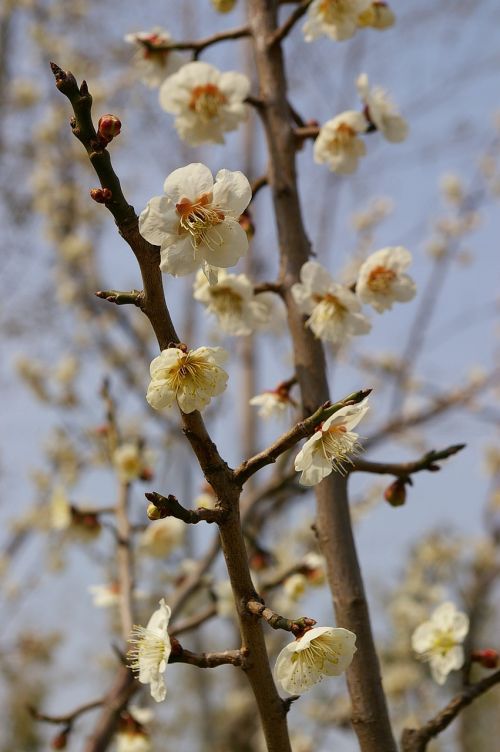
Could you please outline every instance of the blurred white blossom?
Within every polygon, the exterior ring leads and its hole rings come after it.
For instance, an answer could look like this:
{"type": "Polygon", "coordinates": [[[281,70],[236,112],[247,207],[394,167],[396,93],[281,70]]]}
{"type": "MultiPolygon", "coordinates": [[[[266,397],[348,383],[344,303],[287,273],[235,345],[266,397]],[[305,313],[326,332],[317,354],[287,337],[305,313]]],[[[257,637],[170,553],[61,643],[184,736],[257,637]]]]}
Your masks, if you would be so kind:
{"type": "Polygon", "coordinates": [[[411,253],[405,248],[400,246],[384,248],[370,255],[360,268],[356,288],[356,294],[363,303],[370,305],[377,311],[381,313],[392,308],[393,302],[408,302],[416,295],[416,286],[411,277],[404,273],[412,259],[411,253]]]}
{"type": "Polygon", "coordinates": [[[167,518],[155,521],[148,525],[146,529],[142,534],[139,540],[139,546],[141,551],[151,556],[162,558],[167,558],[173,550],[183,545],[185,537],[186,526],[183,521],[173,517],[167,517],[167,518]]]}
{"type": "Polygon", "coordinates": [[[419,659],[430,663],[431,673],[435,681],[441,685],[445,683],[447,676],[451,671],[460,669],[464,662],[464,652],[462,644],[468,632],[469,626],[469,620],[466,614],[457,610],[453,602],[445,602],[433,612],[430,619],[419,626],[413,634],[411,639],[412,647],[419,659]]]}
{"type": "Polygon", "coordinates": [[[360,133],[365,133],[369,124],[365,117],[362,113],[354,111],[346,111],[326,122],[321,128],[314,144],[313,153],[315,162],[319,164],[327,164],[331,170],[340,174],[351,174],[355,172],[358,166],[359,158],[366,154],[366,147],[364,142],[358,137],[360,133]]]}
{"type": "Polygon", "coordinates": [[[167,76],[172,75],[183,63],[182,57],[177,53],[166,48],[172,41],[169,33],[161,27],[156,27],[149,31],[141,31],[128,34],[124,37],[125,41],[135,46],[134,65],[138,78],[149,87],[154,88],[160,86],[167,76]]]}
{"type": "Polygon", "coordinates": [[[349,39],[355,34],[358,28],[358,19],[360,15],[370,4],[370,0],[313,0],[308,10],[308,16],[303,28],[305,39],[308,42],[325,35],[337,41],[349,39]]]}
{"type": "Polygon", "coordinates": [[[408,125],[406,121],[400,114],[395,104],[393,103],[388,94],[382,87],[376,87],[370,88],[367,73],[362,73],[357,80],[357,87],[359,95],[365,106],[365,113],[368,120],[378,129],[387,141],[395,143],[404,141],[408,133],[408,125]]]}

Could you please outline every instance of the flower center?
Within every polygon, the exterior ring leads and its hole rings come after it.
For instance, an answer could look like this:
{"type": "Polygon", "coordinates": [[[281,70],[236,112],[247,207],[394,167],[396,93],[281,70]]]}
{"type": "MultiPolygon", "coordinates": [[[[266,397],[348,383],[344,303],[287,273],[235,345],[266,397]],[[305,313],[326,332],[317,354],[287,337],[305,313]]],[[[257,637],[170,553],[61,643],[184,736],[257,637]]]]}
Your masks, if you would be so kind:
{"type": "Polygon", "coordinates": [[[220,315],[242,315],[243,299],[239,294],[229,287],[219,286],[210,290],[210,294],[213,302],[214,307],[220,315]]]}
{"type": "Polygon", "coordinates": [[[127,660],[131,669],[135,672],[139,672],[144,665],[153,666],[157,669],[165,658],[166,654],[166,644],[164,639],[154,632],[142,626],[134,625],[129,642],[132,646],[127,653],[127,660]]]}
{"type": "Polygon", "coordinates": [[[323,22],[332,24],[337,23],[341,20],[343,16],[349,15],[350,11],[349,5],[351,0],[327,0],[322,0],[318,8],[318,12],[323,21],[323,22]]]}
{"type": "Polygon", "coordinates": [[[446,632],[440,632],[435,636],[433,641],[432,652],[438,652],[442,654],[445,654],[454,647],[457,645],[451,634],[446,632]]]}
{"type": "Polygon", "coordinates": [[[164,378],[168,382],[171,389],[176,392],[180,390],[187,391],[195,393],[199,390],[205,390],[215,384],[216,380],[216,370],[213,365],[202,358],[195,356],[191,353],[183,353],[175,364],[164,371],[160,378],[164,378]]]}
{"type": "Polygon", "coordinates": [[[396,277],[396,273],[392,270],[382,266],[379,266],[372,270],[367,281],[367,285],[371,291],[375,293],[388,294],[393,283],[396,277]]]}
{"type": "Polygon", "coordinates": [[[342,474],[345,474],[345,463],[353,463],[348,455],[358,453],[360,447],[356,440],[356,435],[349,433],[344,425],[333,425],[323,432],[318,448],[332,465],[333,469],[342,474]]]}
{"type": "Polygon", "coordinates": [[[141,40],[143,47],[143,55],[144,59],[148,59],[159,65],[164,66],[170,53],[170,50],[160,48],[165,44],[165,40],[157,34],[153,34],[141,40]]]}
{"type": "Polygon", "coordinates": [[[211,120],[218,116],[220,107],[227,103],[227,98],[216,85],[209,83],[194,87],[191,92],[191,97],[188,107],[204,120],[207,121],[211,120]]]}
{"type": "Polygon", "coordinates": [[[214,247],[222,245],[224,241],[220,233],[216,232],[208,235],[208,231],[224,221],[225,217],[224,213],[212,205],[212,193],[206,193],[199,196],[192,202],[187,198],[182,198],[176,206],[176,210],[180,217],[179,228],[179,233],[186,232],[190,234],[192,245],[195,250],[204,242],[212,251],[214,247]]]}
{"type": "Polygon", "coordinates": [[[335,154],[351,149],[356,136],[356,131],[346,123],[342,122],[335,128],[335,134],[328,144],[328,148],[335,154]]]}

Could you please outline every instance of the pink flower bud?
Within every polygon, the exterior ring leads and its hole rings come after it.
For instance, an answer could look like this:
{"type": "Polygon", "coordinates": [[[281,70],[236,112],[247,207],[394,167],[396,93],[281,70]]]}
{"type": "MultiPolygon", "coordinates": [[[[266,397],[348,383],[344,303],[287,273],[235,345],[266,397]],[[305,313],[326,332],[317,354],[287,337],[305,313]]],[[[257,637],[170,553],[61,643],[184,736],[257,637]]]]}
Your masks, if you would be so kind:
{"type": "Polygon", "coordinates": [[[492,669],[497,668],[499,664],[499,655],[497,651],[493,649],[482,649],[484,650],[472,651],[471,656],[471,660],[478,663],[485,668],[492,669]]]}
{"type": "Polygon", "coordinates": [[[98,203],[104,204],[111,200],[112,196],[112,191],[107,188],[94,188],[90,190],[90,195],[92,199],[98,203]]]}
{"type": "Polygon", "coordinates": [[[121,128],[121,122],[118,117],[112,114],[106,114],[99,119],[98,124],[98,135],[105,143],[109,143],[115,136],[119,135],[121,128]]]}
{"type": "Polygon", "coordinates": [[[67,745],[68,737],[68,730],[64,730],[58,734],[52,739],[51,746],[52,750],[59,750],[66,749],[67,745]]]}

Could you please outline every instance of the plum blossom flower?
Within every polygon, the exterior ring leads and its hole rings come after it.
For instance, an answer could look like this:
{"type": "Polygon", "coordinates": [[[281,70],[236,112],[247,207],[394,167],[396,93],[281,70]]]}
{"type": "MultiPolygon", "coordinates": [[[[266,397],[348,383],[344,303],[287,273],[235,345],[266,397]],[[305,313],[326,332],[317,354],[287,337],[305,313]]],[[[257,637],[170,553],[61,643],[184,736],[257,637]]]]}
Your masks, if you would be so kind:
{"type": "Polygon", "coordinates": [[[370,27],[379,30],[384,30],[393,26],[395,22],[395,15],[394,13],[387,3],[380,0],[373,0],[370,4],[359,16],[358,21],[358,27],[370,27]]]}
{"type": "Polygon", "coordinates": [[[315,162],[319,164],[327,164],[331,170],[340,174],[351,174],[355,172],[358,166],[359,158],[366,154],[366,145],[357,135],[366,132],[369,124],[365,117],[362,113],[354,111],[346,111],[327,122],[322,126],[314,143],[313,153],[315,162]]]}
{"type": "Polygon", "coordinates": [[[303,265],[300,273],[301,283],[297,283],[292,286],[292,296],[302,312],[309,315],[306,324],[318,338],[340,344],[351,335],[363,335],[370,331],[371,325],[369,321],[361,312],[361,306],[355,295],[348,289],[334,281],[325,268],[315,261],[308,261],[303,265]]]}
{"type": "Polygon", "coordinates": [[[136,706],[129,706],[127,710],[122,711],[119,718],[117,732],[115,736],[116,748],[116,752],[152,752],[152,746],[150,736],[144,725],[148,723],[152,720],[153,714],[150,709],[136,706]]]}
{"type": "Polygon", "coordinates": [[[308,17],[303,29],[305,40],[308,42],[325,35],[337,41],[349,39],[355,34],[358,28],[358,19],[360,15],[370,5],[370,0],[313,0],[308,10],[308,17]]]}
{"type": "MultiPolygon", "coordinates": [[[[97,608],[106,608],[119,605],[121,598],[120,586],[118,582],[112,582],[105,584],[91,585],[87,588],[92,597],[93,605],[97,608]]],[[[133,590],[133,598],[141,599],[145,597],[146,595],[143,591],[133,590]]]]}
{"type": "Polygon", "coordinates": [[[237,336],[244,336],[270,325],[273,311],[273,294],[266,292],[254,294],[253,285],[245,274],[234,275],[228,273],[223,269],[218,272],[218,282],[211,286],[201,269],[197,272],[194,284],[194,298],[203,303],[208,311],[216,316],[222,330],[229,334],[237,336]]]}
{"type": "Polygon", "coordinates": [[[149,525],[142,534],[139,541],[140,550],[151,556],[164,558],[168,557],[173,550],[183,544],[185,537],[186,526],[184,522],[174,517],[169,517],[156,521],[149,525]]]}
{"type": "Polygon", "coordinates": [[[159,602],[159,609],[153,613],[146,627],[134,625],[128,641],[132,646],[128,652],[128,658],[129,664],[133,671],[137,673],[139,682],[143,684],[150,684],[151,696],[158,702],[165,699],[167,690],[163,676],[171,653],[171,642],[167,631],[171,613],[170,608],[162,598],[159,602]]]}
{"type": "Polygon", "coordinates": [[[352,431],[365,415],[369,408],[367,397],[359,403],[342,407],[325,420],[318,429],[306,442],[295,458],[295,470],[302,473],[298,481],[303,485],[308,486],[315,485],[332,473],[333,470],[343,473],[345,464],[351,462],[350,455],[355,454],[359,451],[358,434],[352,431]]]}
{"type": "Polygon", "coordinates": [[[136,48],[136,53],[134,57],[134,66],[138,76],[144,84],[152,88],[158,87],[167,77],[175,73],[181,66],[183,62],[182,57],[174,51],[165,48],[172,42],[169,32],[160,27],[156,27],[149,31],[144,31],[127,34],[124,38],[126,42],[133,44],[136,48]]]}
{"type": "Polygon", "coordinates": [[[391,308],[394,302],[408,302],[416,295],[416,285],[412,278],[403,272],[410,264],[412,259],[410,251],[403,247],[387,247],[370,255],[360,268],[356,285],[356,294],[362,302],[371,306],[380,313],[391,308]]]}
{"type": "Polygon", "coordinates": [[[292,407],[296,407],[296,402],[291,397],[286,389],[280,390],[279,388],[274,390],[267,390],[253,397],[249,400],[249,404],[259,408],[258,415],[265,419],[276,418],[280,418],[284,417],[288,410],[292,407]]]}
{"type": "Polygon", "coordinates": [[[218,267],[226,268],[235,265],[248,248],[248,237],[238,220],[251,198],[251,189],[247,178],[240,172],[233,172],[224,169],[217,172],[215,184],[210,169],[203,164],[195,163],[176,170],[167,177],[164,184],[165,196],[152,198],[139,217],[139,229],[142,236],[151,243],[161,247],[161,270],[174,276],[183,276],[202,268],[211,283],[217,282],[218,267]]]}
{"type": "Polygon", "coordinates": [[[466,614],[457,610],[453,602],[445,602],[433,612],[430,619],[417,627],[412,636],[411,641],[412,647],[420,660],[430,663],[432,677],[440,685],[444,684],[450,671],[460,669],[464,662],[464,652],[462,644],[469,630],[469,620],[466,614]]]}
{"type": "Polygon", "coordinates": [[[145,476],[149,478],[151,471],[148,461],[149,457],[145,453],[143,449],[135,442],[122,443],[113,453],[112,460],[119,478],[122,482],[129,483],[145,476]]]}
{"type": "Polygon", "coordinates": [[[303,635],[287,645],[278,656],[275,667],[275,676],[277,681],[285,691],[291,694],[301,694],[310,689],[326,676],[337,676],[343,673],[351,663],[356,649],[355,645],[356,635],[345,628],[321,627],[315,627],[306,631],[303,635]]]}
{"type": "Polygon", "coordinates": [[[162,351],[160,355],[153,360],[150,367],[151,381],[147,391],[146,398],[151,407],[157,410],[172,407],[176,401],[181,410],[186,413],[190,413],[196,410],[201,410],[208,405],[213,396],[219,395],[226,389],[228,374],[220,366],[227,360],[228,354],[223,348],[201,347],[195,350],[185,351],[174,347],[162,351]]]}
{"type": "Polygon", "coordinates": [[[365,115],[369,122],[378,129],[387,141],[394,143],[401,142],[406,139],[408,132],[408,125],[406,121],[400,114],[397,108],[386,91],[382,88],[377,86],[370,89],[367,73],[363,73],[358,78],[356,83],[359,95],[365,106],[365,115]]]}
{"type": "Polygon", "coordinates": [[[195,146],[209,142],[224,144],[224,132],[235,130],[248,114],[248,108],[244,101],[249,94],[250,82],[246,75],[233,71],[222,72],[215,67],[205,62],[196,61],[185,65],[176,73],[164,81],[159,91],[160,106],[167,112],[175,115],[175,126],[180,138],[190,145],[195,146]]]}

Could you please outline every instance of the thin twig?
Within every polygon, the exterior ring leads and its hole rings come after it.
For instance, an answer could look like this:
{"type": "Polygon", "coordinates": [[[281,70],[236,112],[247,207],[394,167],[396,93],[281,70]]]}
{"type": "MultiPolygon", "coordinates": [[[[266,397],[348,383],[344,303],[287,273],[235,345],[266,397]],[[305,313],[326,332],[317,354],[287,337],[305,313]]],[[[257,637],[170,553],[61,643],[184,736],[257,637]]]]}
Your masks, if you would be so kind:
{"type": "Polygon", "coordinates": [[[249,26],[242,26],[237,28],[231,29],[214,34],[198,40],[188,41],[173,42],[162,46],[150,43],[146,40],[138,40],[147,48],[154,52],[175,50],[179,51],[186,50],[190,50],[195,52],[197,56],[204,50],[209,47],[224,41],[236,40],[242,38],[250,36],[251,32],[249,26]]]}
{"type": "Polygon", "coordinates": [[[431,740],[448,727],[460,712],[477,698],[496,685],[500,683],[500,670],[475,683],[467,686],[448,703],[438,714],[419,729],[408,728],[403,731],[402,738],[402,752],[425,752],[428,744],[431,740]]]}
{"type": "Polygon", "coordinates": [[[275,630],[285,630],[297,635],[304,632],[306,628],[312,627],[317,623],[314,619],[307,617],[302,617],[293,620],[282,616],[265,605],[265,604],[258,601],[248,601],[247,608],[249,612],[262,618],[275,630]]]}
{"type": "Polygon", "coordinates": [[[274,32],[269,39],[269,46],[277,45],[289,34],[300,19],[307,11],[313,0],[303,0],[300,4],[290,15],[283,25],[274,32]]]}
{"type": "Polygon", "coordinates": [[[102,698],[84,704],[67,714],[57,716],[43,713],[30,706],[28,709],[30,713],[36,720],[54,724],[71,726],[78,717],[99,707],[106,701],[102,698]]]}
{"type": "Polygon", "coordinates": [[[443,450],[432,450],[423,455],[420,459],[412,462],[400,463],[391,463],[375,462],[359,458],[354,459],[349,467],[346,468],[347,472],[362,472],[378,474],[389,474],[399,477],[406,478],[413,474],[424,470],[434,472],[441,469],[436,463],[456,454],[466,447],[465,443],[451,446],[443,450]]]}
{"type": "Polygon", "coordinates": [[[221,652],[212,652],[194,653],[183,648],[178,654],[173,652],[170,657],[169,663],[184,663],[196,666],[200,668],[213,668],[224,665],[243,666],[246,658],[246,651],[242,650],[233,650],[221,652]]]}

